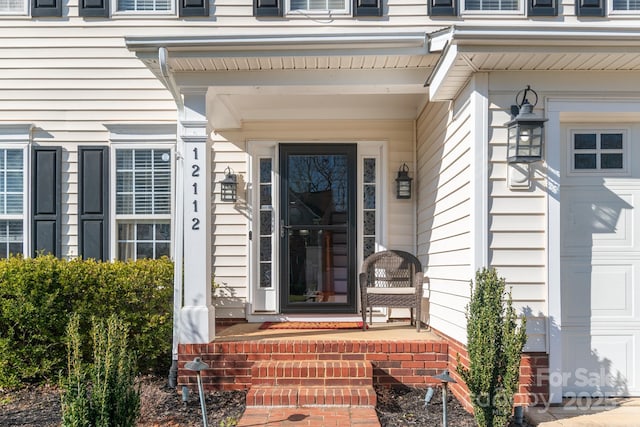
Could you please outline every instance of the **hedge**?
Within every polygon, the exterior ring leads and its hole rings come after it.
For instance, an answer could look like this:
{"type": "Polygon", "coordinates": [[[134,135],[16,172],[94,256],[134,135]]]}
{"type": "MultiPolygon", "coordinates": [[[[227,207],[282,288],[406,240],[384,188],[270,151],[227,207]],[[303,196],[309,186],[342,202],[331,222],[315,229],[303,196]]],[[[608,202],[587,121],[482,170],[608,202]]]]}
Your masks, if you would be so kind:
{"type": "Polygon", "coordinates": [[[66,365],[65,329],[72,313],[80,315],[80,332],[83,339],[83,347],[90,348],[91,318],[105,319],[114,314],[129,326],[129,349],[139,355],[138,366],[143,372],[160,372],[168,367],[171,361],[172,329],[173,267],[170,259],[105,262],[78,259],[66,260],[47,255],[34,258],[11,257],[0,261],[0,388],[16,386],[27,383],[55,381],[66,365]]]}

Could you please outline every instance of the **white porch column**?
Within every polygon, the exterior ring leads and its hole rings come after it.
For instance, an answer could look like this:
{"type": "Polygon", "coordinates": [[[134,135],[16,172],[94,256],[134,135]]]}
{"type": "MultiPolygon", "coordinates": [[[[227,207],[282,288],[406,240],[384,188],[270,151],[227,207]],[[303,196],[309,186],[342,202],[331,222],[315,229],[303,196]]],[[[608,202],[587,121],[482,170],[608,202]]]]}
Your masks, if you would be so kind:
{"type": "Polygon", "coordinates": [[[184,178],[182,190],[184,221],[183,219],[184,269],[184,292],[180,320],[180,343],[208,343],[215,337],[215,315],[214,308],[211,304],[211,181],[211,155],[208,139],[205,101],[206,88],[184,94],[184,113],[180,120],[179,130],[183,145],[182,157],[184,178]]]}

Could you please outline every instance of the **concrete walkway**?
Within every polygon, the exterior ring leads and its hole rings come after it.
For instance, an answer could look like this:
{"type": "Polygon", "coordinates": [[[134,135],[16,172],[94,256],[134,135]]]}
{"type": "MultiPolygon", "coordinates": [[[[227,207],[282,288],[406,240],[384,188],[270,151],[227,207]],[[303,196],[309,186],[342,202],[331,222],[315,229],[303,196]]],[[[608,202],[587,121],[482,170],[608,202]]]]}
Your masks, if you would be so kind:
{"type": "Polygon", "coordinates": [[[627,427],[640,426],[640,399],[616,398],[608,400],[597,405],[587,406],[586,402],[572,402],[563,406],[553,406],[548,408],[536,407],[526,408],[525,417],[532,425],[541,427],[627,427]]]}

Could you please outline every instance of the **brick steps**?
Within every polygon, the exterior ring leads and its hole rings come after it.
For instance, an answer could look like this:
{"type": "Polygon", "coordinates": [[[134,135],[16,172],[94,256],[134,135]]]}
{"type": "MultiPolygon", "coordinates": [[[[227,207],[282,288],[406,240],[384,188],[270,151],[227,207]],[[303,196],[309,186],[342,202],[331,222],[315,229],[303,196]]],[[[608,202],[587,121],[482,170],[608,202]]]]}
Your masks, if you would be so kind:
{"type": "Polygon", "coordinates": [[[305,386],[295,387],[254,386],[248,391],[247,398],[247,407],[261,406],[284,407],[334,406],[376,407],[376,397],[375,392],[372,386],[356,386],[340,387],[336,386],[322,387],[303,387],[305,386]]]}
{"type": "Polygon", "coordinates": [[[252,384],[247,396],[247,407],[262,406],[304,407],[309,406],[344,406],[375,407],[376,397],[373,387],[373,369],[370,362],[360,361],[276,361],[256,361],[251,369],[252,384]]]}

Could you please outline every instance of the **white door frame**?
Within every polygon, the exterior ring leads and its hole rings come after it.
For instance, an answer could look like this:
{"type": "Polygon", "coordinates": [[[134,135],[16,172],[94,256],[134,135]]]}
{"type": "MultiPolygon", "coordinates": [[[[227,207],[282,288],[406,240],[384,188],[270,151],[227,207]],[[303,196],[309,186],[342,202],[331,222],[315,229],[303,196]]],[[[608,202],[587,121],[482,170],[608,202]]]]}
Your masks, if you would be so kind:
{"type": "MultiPolygon", "coordinates": [[[[258,207],[259,195],[259,166],[255,163],[256,158],[270,156],[273,160],[272,193],[273,219],[273,232],[278,233],[277,225],[279,218],[278,208],[280,203],[278,169],[278,144],[285,141],[265,140],[253,140],[247,142],[247,159],[251,182],[248,186],[248,202],[254,207],[249,210],[248,230],[252,237],[249,241],[249,276],[246,316],[250,322],[273,321],[281,321],[294,318],[308,320],[330,318],[334,320],[350,320],[360,318],[360,314],[341,315],[331,314],[281,314],[279,304],[279,287],[275,285],[268,289],[258,289],[259,275],[258,261],[259,257],[259,211],[258,207]],[[255,313],[254,304],[260,298],[273,299],[266,305],[271,309],[255,313]],[[258,295],[262,291],[266,295],[258,295]]],[[[378,188],[376,192],[376,244],[375,251],[386,250],[387,232],[386,220],[388,184],[387,141],[356,141],[358,169],[357,176],[357,223],[363,224],[363,213],[362,206],[363,190],[362,165],[365,158],[378,158],[376,170],[378,188]]],[[[356,264],[360,266],[363,260],[361,243],[363,239],[361,227],[358,227],[356,264]]],[[[280,252],[280,239],[275,237],[272,248],[273,257],[278,257],[280,252]]],[[[272,272],[274,285],[278,280],[279,268],[274,268],[272,272]]],[[[342,143],[346,141],[322,141],[327,144],[342,143]]],[[[308,141],[318,145],[319,141],[308,141]]],[[[296,142],[305,143],[307,141],[301,140],[296,142]]]]}

